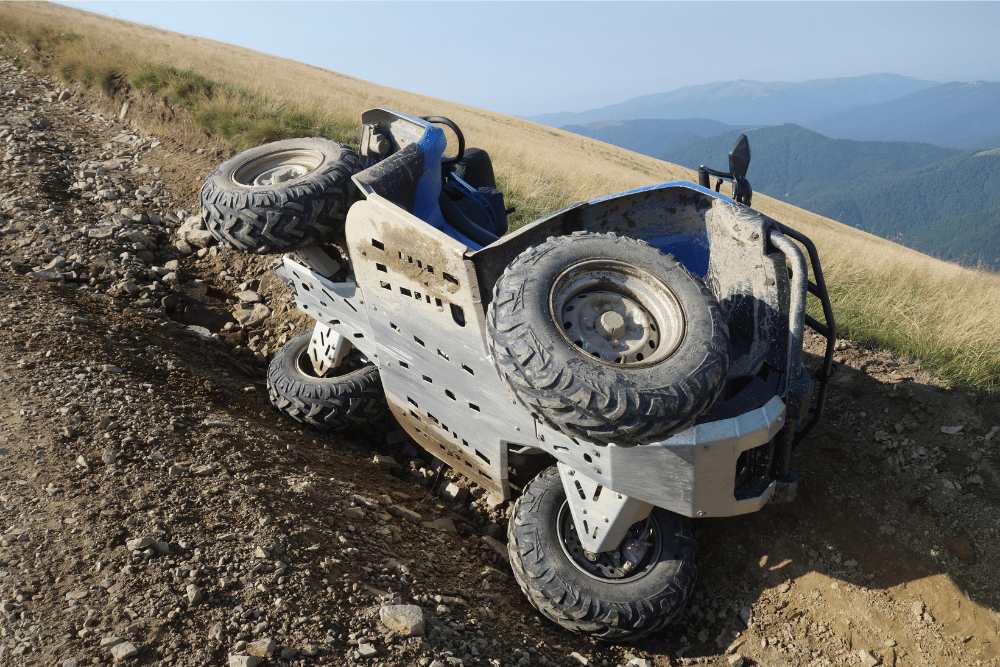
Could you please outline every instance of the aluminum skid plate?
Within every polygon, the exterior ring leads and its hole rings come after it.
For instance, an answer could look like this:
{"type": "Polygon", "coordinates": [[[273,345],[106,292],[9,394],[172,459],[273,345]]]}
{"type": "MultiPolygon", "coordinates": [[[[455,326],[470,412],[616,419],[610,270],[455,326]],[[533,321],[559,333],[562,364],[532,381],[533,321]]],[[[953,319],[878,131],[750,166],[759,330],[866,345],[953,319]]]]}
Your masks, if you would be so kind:
{"type": "Polygon", "coordinates": [[[519,427],[511,423],[512,402],[487,353],[485,314],[480,301],[474,265],[464,257],[468,248],[375,194],[353,205],[348,214],[346,235],[356,279],[364,292],[371,330],[377,346],[376,358],[388,403],[395,417],[417,443],[499,497],[509,500],[510,492],[507,482],[507,442],[519,427]]]}

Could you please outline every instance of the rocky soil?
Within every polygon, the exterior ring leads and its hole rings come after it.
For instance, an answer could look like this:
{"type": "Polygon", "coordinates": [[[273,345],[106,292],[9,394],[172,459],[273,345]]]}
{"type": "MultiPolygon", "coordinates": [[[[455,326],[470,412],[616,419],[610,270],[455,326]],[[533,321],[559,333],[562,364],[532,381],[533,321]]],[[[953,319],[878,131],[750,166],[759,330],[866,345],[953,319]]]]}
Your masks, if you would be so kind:
{"type": "Polygon", "coordinates": [[[1000,412],[995,398],[948,388],[914,363],[840,342],[827,416],[796,457],[803,482],[798,500],[750,516],[696,521],[700,576],[689,606],[665,631],[634,645],[605,645],[567,633],[537,615],[513,581],[505,557],[506,506],[491,507],[477,488],[441,469],[394,425],[346,435],[314,433],[280,417],[266,399],[265,363],[282,343],[309,326],[263,260],[216,247],[197,217],[199,184],[224,155],[161,133],[151,137],[126,110],[102,113],[99,102],[0,62],[0,652],[0,665],[426,665],[714,665],[905,666],[1000,665],[1000,412]]]}

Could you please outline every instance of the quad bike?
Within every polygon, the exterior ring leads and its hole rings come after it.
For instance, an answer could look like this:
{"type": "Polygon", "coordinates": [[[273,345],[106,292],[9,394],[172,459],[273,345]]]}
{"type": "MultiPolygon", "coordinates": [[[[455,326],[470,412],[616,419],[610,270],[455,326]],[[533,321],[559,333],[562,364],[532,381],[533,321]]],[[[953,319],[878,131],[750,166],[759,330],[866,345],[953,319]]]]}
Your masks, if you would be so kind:
{"type": "Polygon", "coordinates": [[[501,500],[521,491],[510,512],[508,548],[513,573],[530,601],[543,615],[570,630],[617,642],[655,632],[679,612],[693,587],[697,559],[690,518],[742,515],[795,497],[798,479],[790,464],[793,451],[819,420],[832,367],[834,323],[816,251],[808,238],[750,208],[749,147],[744,135],[730,154],[730,172],[700,168],[700,183],[668,182],[570,205],[506,235],[508,216],[486,152],[465,147],[461,131],[450,120],[377,109],[365,112],[359,152],[325,139],[286,140],[254,148],[222,164],[204,183],[202,202],[206,223],[221,241],[240,250],[263,254],[285,252],[275,270],[293,288],[297,306],[317,321],[314,329],[279,349],[267,372],[270,399],[281,412],[304,423],[338,430],[384,419],[386,408],[417,443],[501,500]],[[822,369],[815,378],[801,364],[805,323],[828,339],[822,369]],[[807,292],[820,297],[825,324],[805,314],[807,292]],[[457,155],[445,159],[446,137],[441,124],[457,136],[457,155]],[[724,179],[733,182],[734,198],[717,194],[724,179]]]}

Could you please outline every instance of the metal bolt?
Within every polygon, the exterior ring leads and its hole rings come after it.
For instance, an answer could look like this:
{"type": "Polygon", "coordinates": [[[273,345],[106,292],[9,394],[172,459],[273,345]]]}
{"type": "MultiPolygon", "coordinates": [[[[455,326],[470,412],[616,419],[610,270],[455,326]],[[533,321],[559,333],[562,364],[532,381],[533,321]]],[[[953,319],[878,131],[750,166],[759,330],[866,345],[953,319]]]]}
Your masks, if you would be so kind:
{"type": "Polygon", "coordinates": [[[706,512],[702,511],[698,511],[697,514],[697,516],[702,517],[706,515],[706,512]]]}
{"type": "Polygon", "coordinates": [[[702,448],[705,452],[706,451],[710,450],[710,445],[706,444],[702,446],[702,448]]]}

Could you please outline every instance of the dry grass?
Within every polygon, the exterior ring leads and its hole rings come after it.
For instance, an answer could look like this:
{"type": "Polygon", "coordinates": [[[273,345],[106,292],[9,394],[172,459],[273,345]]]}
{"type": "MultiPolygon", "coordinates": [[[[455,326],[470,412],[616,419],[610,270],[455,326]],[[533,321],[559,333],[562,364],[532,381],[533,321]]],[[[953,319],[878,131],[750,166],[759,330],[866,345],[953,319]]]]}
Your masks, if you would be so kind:
{"type": "MultiPolygon", "coordinates": [[[[323,127],[327,136],[348,138],[357,132],[357,120],[368,107],[384,106],[419,115],[446,115],[460,125],[470,143],[490,151],[501,187],[519,209],[516,225],[566,204],[658,182],[695,177],[690,170],[569,133],[468,106],[372,84],[342,74],[237,47],[108,18],[65,7],[40,3],[0,4],[0,32],[45,26],[51,36],[68,26],[84,38],[62,42],[58,47],[83,63],[101,59],[121,69],[121,76],[156,63],[166,63],[177,72],[195,74],[214,85],[211,101],[191,110],[195,118],[206,125],[204,114],[215,114],[208,126],[238,149],[253,141],[266,140],[273,131],[288,132],[289,118],[300,118],[300,124],[323,127]],[[258,134],[225,130],[227,118],[258,127],[258,134]],[[283,117],[283,127],[267,129],[266,119],[277,116],[283,117]]],[[[810,236],[820,250],[841,334],[927,362],[949,380],[989,390],[997,390],[1000,371],[1000,275],[948,264],[759,194],[754,207],[810,236]]],[[[81,78],[81,71],[52,73],[81,78]]]]}

